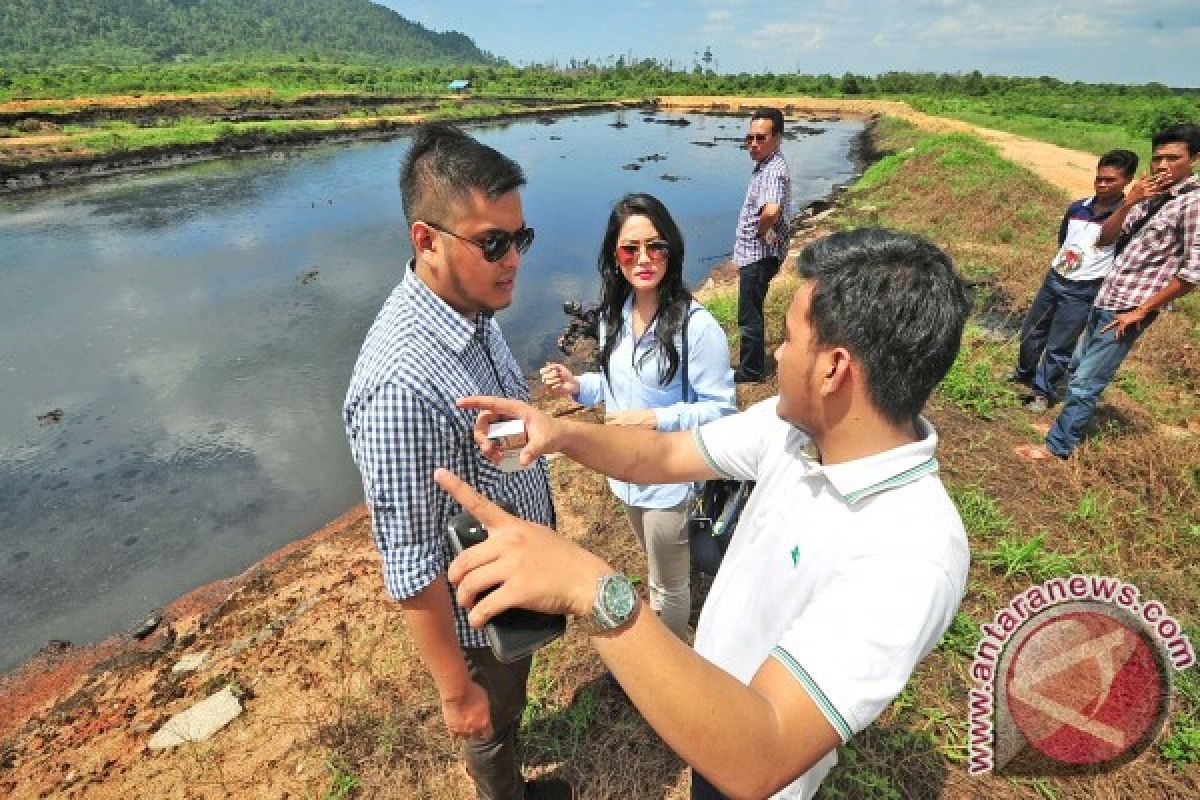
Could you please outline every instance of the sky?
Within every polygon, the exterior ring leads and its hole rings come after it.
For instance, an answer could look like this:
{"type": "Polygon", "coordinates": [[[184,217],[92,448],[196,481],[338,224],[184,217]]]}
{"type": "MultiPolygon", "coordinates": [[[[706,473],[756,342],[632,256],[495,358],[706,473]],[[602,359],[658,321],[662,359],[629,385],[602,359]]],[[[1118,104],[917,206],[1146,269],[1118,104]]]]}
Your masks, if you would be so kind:
{"type": "Polygon", "coordinates": [[[1200,3],[1196,0],[1095,0],[1071,3],[1036,0],[994,0],[990,3],[948,0],[612,0],[374,0],[433,30],[457,30],[470,36],[483,49],[517,64],[615,56],[654,57],[690,67],[706,46],[711,46],[719,72],[879,73],[889,71],[980,72],[1009,75],[1050,75],[1066,80],[1126,83],[1159,82],[1178,87],[1200,87],[1200,3]]]}

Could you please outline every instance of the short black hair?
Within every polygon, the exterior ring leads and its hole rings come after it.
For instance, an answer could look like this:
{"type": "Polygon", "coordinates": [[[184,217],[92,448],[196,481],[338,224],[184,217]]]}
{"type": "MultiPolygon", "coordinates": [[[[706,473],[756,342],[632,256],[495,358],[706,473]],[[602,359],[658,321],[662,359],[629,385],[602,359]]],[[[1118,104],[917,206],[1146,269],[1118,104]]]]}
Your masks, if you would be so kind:
{"type": "Polygon", "coordinates": [[[400,169],[400,187],[404,213],[410,224],[418,218],[446,224],[453,202],[478,189],[491,200],[525,185],[525,176],[520,166],[494,149],[477,141],[454,126],[446,123],[427,123],[417,127],[400,169]]]}
{"type": "Polygon", "coordinates": [[[1188,123],[1181,123],[1162,130],[1152,136],[1152,148],[1155,149],[1165,144],[1176,143],[1184,143],[1190,156],[1194,156],[1200,153],[1200,126],[1188,123]]]}
{"type": "Polygon", "coordinates": [[[910,422],[920,413],[930,394],[951,367],[959,351],[963,329],[973,303],[949,256],[930,241],[918,235],[877,228],[865,228],[833,234],[810,245],[800,254],[798,268],[802,277],[813,283],[809,317],[818,343],[846,347],[864,368],[868,393],[877,410],[894,423],[910,422]]]}
{"type": "Polygon", "coordinates": [[[771,121],[773,134],[778,135],[784,131],[784,120],[782,112],[776,108],[762,107],[754,111],[750,121],[764,119],[771,121]]]}
{"type": "Polygon", "coordinates": [[[1128,179],[1135,177],[1139,162],[1139,158],[1136,153],[1125,149],[1114,149],[1103,154],[1098,161],[1097,168],[1111,167],[1120,169],[1128,179]]]}

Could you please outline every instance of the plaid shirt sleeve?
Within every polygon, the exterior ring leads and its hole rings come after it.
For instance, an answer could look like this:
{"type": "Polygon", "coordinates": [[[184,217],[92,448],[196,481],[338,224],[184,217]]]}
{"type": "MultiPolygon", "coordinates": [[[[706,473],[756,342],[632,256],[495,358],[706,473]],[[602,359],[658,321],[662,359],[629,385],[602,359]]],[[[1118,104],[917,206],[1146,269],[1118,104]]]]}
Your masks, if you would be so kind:
{"type": "MultiPolygon", "coordinates": [[[[1194,197],[1182,221],[1182,243],[1183,253],[1182,262],[1176,277],[1193,286],[1200,284],[1200,198],[1194,197]]],[[[1193,190],[1192,195],[1200,195],[1200,190],[1193,190]]]]}
{"type": "Polygon", "coordinates": [[[382,557],[385,588],[397,601],[413,597],[445,572],[449,558],[442,521],[448,518],[450,498],[436,486],[431,476],[437,466],[453,466],[452,451],[459,437],[447,419],[433,411],[411,391],[390,384],[384,384],[360,405],[355,416],[353,450],[362,478],[366,500],[372,517],[375,541],[382,557]]]}
{"type": "Polygon", "coordinates": [[[763,177],[762,192],[759,198],[761,205],[774,204],[780,205],[782,214],[787,215],[786,202],[788,198],[790,178],[782,161],[771,164],[769,170],[763,177]]]}

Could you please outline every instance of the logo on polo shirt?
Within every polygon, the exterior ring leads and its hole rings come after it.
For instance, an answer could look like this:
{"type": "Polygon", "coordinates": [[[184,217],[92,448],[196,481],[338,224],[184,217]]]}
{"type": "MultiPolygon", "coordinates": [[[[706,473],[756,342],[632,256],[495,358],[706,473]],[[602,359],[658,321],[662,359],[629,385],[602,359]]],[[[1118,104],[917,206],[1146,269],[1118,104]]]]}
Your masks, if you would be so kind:
{"type": "Polygon", "coordinates": [[[1156,601],[1142,602],[1137,588],[1112,577],[1078,575],[1050,580],[1018,595],[987,624],[981,625],[981,636],[970,671],[976,686],[970,690],[969,771],[973,774],[1044,775],[1106,771],[1132,761],[1154,742],[1166,722],[1170,706],[1172,668],[1182,671],[1195,663],[1194,651],[1182,628],[1156,601]]]}

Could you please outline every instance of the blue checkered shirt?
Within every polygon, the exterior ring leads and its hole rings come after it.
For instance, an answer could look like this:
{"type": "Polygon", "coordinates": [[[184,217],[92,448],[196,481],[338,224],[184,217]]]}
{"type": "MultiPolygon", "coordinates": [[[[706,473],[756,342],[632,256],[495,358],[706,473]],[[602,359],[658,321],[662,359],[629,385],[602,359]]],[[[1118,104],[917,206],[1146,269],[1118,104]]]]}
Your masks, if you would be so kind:
{"type": "Polygon", "coordinates": [[[770,156],[756,163],[737,222],[733,260],[736,266],[742,267],[772,256],[782,261],[786,255],[790,236],[791,179],[787,164],[781,152],[777,151],[770,156]],[[771,230],[776,234],[772,245],[768,245],[758,234],[758,224],[763,206],[776,202],[781,208],[780,216],[771,230]]]}
{"type": "MultiPolygon", "coordinates": [[[[375,542],[381,554],[384,582],[390,596],[399,600],[410,598],[444,575],[452,554],[446,538],[448,520],[462,509],[432,481],[435,467],[447,467],[492,500],[508,502],[523,519],[551,526],[555,523],[545,460],[522,472],[504,473],[481,457],[472,437],[474,414],[454,407],[456,398],[481,394],[530,399],[527,384],[494,319],[483,314],[471,321],[450,308],[414,273],[411,261],[401,282],[392,292],[369,330],[357,360],[344,405],[344,421],[354,460],[360,470],[375,542]]],[[[463,647],[487,647],[484,633],[469,627],[465,612],[454,602],[455,631],[463,647]]]]}

